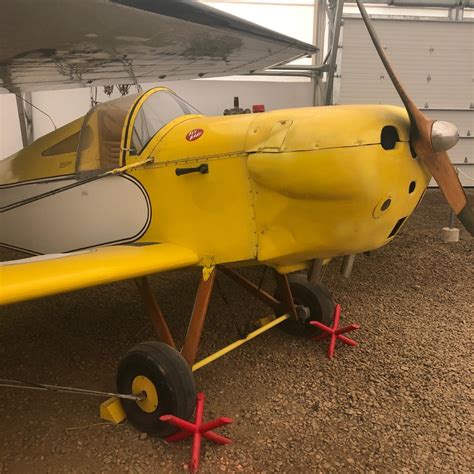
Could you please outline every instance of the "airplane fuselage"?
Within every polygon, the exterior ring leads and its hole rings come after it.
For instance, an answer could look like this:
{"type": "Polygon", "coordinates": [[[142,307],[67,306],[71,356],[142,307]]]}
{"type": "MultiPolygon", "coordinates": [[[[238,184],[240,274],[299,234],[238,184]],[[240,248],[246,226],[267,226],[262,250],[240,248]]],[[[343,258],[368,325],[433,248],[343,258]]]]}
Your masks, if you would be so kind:
{"type": "Polygon", "coordinates": [[[327,107],[282,110],[261,114],[215,117],[185,115],[171,121],[155,134],[137,155],[131,144],[131,135],[124,129],[119,166],[139,164],[119,175],[90,178],[74,153],[45,154],[44,150],[79,131],[82,123],[80,119],[42,138],[15,156],[0,163],[1,243],[6,246],[37,254],[63,252],[115,243],[134,242],[138,244],[154,242],[172,243],[194,250],[200,257],[203,265],[238,262],[261,262],[288,272],[315,258],[327,258],[373,250],[389,242],[420,201],[430,177],[421,162],[412,156],[409,144],[409,124],[405,110],[397,107],[372,105],[327,107]],[[202,172],[201,165],[207,165],[207,172],[202,172]],[[139,166],[150,157],[153,161],[139,166]]]}

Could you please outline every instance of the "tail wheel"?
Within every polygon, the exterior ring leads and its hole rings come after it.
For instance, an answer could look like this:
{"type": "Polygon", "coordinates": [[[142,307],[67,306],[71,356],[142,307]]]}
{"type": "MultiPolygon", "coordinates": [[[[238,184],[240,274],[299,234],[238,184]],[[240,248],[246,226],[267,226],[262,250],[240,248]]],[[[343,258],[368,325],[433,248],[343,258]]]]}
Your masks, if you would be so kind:
{"type": "Polygon", "coordinates": [[[295,305],[303,307],[307,316],[304,321],[300,320],[289,319],[278,326],[286,332],[293,335],[304,336],[304,335],[315,336],[320,334],[320,330],[309,324],[310,321],[318,321],[328,326],[331,326],[335,307],[335,304],[331,294],[326,286],[321,283],[315,285],[308,282],[306,277],[300,274],[288,275],[288,279],[295,305]]]}
{"type": "Polygon", "coordinates": [[[144,342],[131,349],[124,357],[120,363],[117,374],[117,386],[119,393],[138,395],[142,394],[146,397],[141,401],[122,400],[123,407],[129,421],[140,430],[144,432],[161,436],[166,436],[176,431],[173,427],[160,421],[162,415],[171,414],[184,419],[190,419],[193,414],[196,400],[196,391],[192,371],[182,355],[175,349],[161,342],[144,342]]]}

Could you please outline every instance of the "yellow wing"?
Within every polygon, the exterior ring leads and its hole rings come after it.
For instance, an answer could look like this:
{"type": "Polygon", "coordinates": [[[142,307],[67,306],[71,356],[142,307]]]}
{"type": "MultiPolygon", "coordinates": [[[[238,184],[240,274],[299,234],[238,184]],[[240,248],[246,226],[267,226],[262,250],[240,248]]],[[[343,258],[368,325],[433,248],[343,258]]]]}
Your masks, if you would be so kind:
{"type": "Polygon", "coordinates": [[[0,263],[0,305],[3,305],[107,283],[190,266],[198,263],[198,256],[191,250],[170,244],[133,245],[122,245],[96,248],[70,253],[45,255],[0,263]]]}

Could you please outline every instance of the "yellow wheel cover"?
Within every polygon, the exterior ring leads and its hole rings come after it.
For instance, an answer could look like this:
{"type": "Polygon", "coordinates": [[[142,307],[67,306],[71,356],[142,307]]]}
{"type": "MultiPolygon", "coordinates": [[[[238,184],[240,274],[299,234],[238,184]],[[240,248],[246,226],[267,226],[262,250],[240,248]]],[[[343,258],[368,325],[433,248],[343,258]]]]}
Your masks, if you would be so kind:
{"type": "Polygon", "coordinates": [[[132,391],[133,395],[139,395],[143,393],[147,396],[143,399],[136,402],[143,411],[147,413],[152,413],[157,409],[159,401],[158,400],[158,393],[156,388],[152,381],[148,378],[144,376],[140,375],[135,377],[132,383],[132,391]]]}

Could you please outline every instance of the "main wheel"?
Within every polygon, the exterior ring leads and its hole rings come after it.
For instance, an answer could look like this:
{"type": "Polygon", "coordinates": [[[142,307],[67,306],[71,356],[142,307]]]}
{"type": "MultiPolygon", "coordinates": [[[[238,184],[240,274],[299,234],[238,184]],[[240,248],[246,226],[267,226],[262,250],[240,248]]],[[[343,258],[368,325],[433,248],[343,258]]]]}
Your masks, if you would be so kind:
{"type": "Polygon", "coordinates": [[[119,393],[139,395],[143,394],[146,398],[138,401],[122,399],[122,404],[128,419],[135,427],[144,432],[161,436],[166,436],[177,430],[173,427],[160,421],[160,415],[171,414],[184,419],[190,419],[194,411],[196,400],[196,391],[192,371],[182,355],[175,349],[161,342],[144,342],[131,349],[124,357],[120,363],[117,374],[117,387],[119,393]]]}
{"type": "Polygon", "coordinates": [[[308,323],[311,321],[318,321],[328,326],[332,324],[335,305],[334,301],[327,287],[321,283],[315,285],[308,282],[306,276],[301,274],[295,274],[287,276],[295,305],[302,306],[307,316],[304,321],[300,320],[289,319],[278,326],[289,334],[300,336],[308,335],[313,336],[319,335],[321,331],[308,323]]]}

